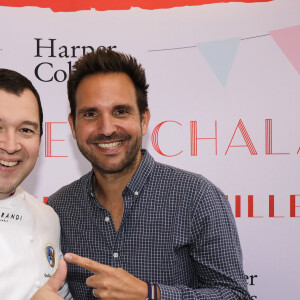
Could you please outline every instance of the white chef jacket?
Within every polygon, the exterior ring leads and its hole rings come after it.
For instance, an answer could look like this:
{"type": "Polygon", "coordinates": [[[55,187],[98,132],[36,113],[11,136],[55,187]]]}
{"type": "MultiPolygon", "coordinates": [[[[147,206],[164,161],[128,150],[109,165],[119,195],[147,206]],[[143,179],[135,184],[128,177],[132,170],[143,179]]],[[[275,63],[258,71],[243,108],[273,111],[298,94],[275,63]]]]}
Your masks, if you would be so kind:
{"type": "MultiPolygon", "coordinates": [[[[28,300],[51,276],[57,268],[59,259],[63,257],[60,248],[60,226],[59,219],[54,210],[29,194],[20,187],[18,187],[14,195],[0,201],[0,299],[7,300],[28,300]]],[[[66,299],[73,299],[69,293],[67,284],[65,283],[58,294],[66,299]]]]}

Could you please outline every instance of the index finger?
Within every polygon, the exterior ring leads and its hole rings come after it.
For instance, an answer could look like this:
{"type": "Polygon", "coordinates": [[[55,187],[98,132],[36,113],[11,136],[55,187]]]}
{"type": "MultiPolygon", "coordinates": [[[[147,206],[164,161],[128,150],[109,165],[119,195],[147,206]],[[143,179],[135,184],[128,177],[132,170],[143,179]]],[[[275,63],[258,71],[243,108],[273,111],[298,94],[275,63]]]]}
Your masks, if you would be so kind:
{"type": "Polygon", "coordinates": [[[95,274],[105,270],[106,266],[90,259],[85,257],[82,257],[78,255],[72,253],[68,253],[64,255],[64,259],[68,262],[74,264],[83,268],[95,274]]]}

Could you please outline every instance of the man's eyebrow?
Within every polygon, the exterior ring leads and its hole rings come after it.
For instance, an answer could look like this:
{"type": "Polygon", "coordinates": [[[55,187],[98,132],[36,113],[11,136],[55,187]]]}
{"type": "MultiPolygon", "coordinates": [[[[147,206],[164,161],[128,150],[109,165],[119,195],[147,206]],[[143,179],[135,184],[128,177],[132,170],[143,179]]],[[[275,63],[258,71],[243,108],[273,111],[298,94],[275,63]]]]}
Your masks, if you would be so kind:
{"type": "MultiPolygon", "coordinates": [[[[92,107],[86,106],[78,110],[77,114],[79,115],[80,114],[87,112],[94,112],[98,111],[96,107],[92,107]]],[[[123,109],[130,110],[134,107],[132,105],[128,104],[119,104],[121,105],[117,105],[113,107],[114,110],[119,109],[123,109]]]]}
{"type": "MultiPolygon", "coordinates": [[[[21,126],[31,126],[36,130],[40,129],[39,128],[39,123],[35,122],[36,121],[25,120],[21,122],[20,125],[21,126]]],[[[0,123],[4,122],[5,124],[5,120],[1,118],[0,119],[0,123]]]]}
{"type": "MultiPolygon", "coordinates": [[[[33,121],[26,120],[22,122],[21,125],[27,125],[32,126],[36,129],[40,128],[39,127],[39,124],[38,123],[33,121]]],[[[0,120],[1,122],[1,118],[0,120]]]]}
{"type": "Polygon", "coordinates": [[[78,110],[77,114],[81,114],[88,111],[92,111],[93,112],[98,110],[94,107],[90,107],[86,106],[84,107],[82,107],[82,108],[78,110]]]}
{"type": "Polygon", "coordinates": [[[128,110],[132,109],[132,105],[128,104],[120,104],[122,105],[117,105],[113,108],[116,109],[124,109],[128,110]]]}

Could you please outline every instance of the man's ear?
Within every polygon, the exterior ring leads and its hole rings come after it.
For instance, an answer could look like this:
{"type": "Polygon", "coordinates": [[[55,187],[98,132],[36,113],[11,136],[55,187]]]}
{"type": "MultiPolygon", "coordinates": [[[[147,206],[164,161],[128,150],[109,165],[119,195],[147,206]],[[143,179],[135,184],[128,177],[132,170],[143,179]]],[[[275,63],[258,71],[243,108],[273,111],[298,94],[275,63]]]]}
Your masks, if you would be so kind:
{"type": "Polygon", "coordinates": [[[150,114],[150,110],[147,108],[145,112],[142,115],[141,125],[142,129],[142,135],[144,136],[147,132],[148,126],[150,119],[151,115],[150,114]]]}
{"type": "Polygon", "coordinates": [[[68,119],[69,124],[71,128],[72,134],[74,139],[76,139],[75,126],[73,119],[74,118],[70,115],[72,114],[69,114],[68,119]]]}

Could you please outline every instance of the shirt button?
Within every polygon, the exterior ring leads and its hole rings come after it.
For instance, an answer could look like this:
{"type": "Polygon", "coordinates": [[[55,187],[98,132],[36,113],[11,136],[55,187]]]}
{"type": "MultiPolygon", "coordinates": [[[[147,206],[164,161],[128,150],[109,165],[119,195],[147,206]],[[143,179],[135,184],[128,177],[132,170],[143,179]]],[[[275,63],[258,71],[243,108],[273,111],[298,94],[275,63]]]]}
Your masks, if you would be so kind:
{"type": "Polygon", "coordinates": [[[30,236],[28,238],[30,242],[33,242],[34,239],[32,235],[28,235],[30,236]]]}
{"type": "Polygon", "coordinates": [[[114,253],[113,256],[114,258],[118,258],[118,253],[114,253]]]}
{"type": "Polygon", "coordinates": [[[135,196],[138,196],[140,194],[138,193],[140,192],[136,191],[134,192],[135,196]]]}
{"type": "Polygon", "coordinates": [[[109,217],[105,217],[105,222],[107,222],[107,224],[110,220],[110,218],[109,217]]]}

